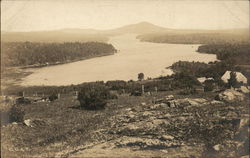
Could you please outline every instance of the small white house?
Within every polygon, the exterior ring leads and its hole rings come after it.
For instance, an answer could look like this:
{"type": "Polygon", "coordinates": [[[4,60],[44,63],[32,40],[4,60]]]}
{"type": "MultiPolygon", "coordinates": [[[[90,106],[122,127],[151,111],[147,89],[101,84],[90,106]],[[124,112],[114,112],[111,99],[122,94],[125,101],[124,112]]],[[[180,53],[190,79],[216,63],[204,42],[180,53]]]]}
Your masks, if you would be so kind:
{"type": "Polygon", "coordinates": [[[203,83],[207,80],[214,80],[214,79],[210,77],[211,78],[201,77],[196,79],[201,83],[203,83]]]}
{"type": "MultiPolygon", "coordinates": [[[[236,80],[239,82],[243,82],[241,83],[247,84],[247,78],[240,72],[235,72],[236,74],[236,80]]],[[[226,83],[228,83],[229,78],[230,80],[230,75],[231,71],[226,71],[222,77],[221,76],[221,80],[222,80],[226,83]]]]}

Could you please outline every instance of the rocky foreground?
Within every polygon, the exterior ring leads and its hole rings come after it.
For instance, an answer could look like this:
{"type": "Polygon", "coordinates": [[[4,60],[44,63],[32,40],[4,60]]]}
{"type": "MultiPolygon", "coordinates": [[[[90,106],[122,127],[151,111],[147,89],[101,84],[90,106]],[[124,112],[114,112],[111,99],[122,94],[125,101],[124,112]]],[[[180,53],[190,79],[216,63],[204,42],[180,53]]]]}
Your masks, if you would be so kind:
{"type": "Polygon", "coordinates": [[[183,96],[166,94],[164,93],[155,98],[145,96],[141,97],[119,96],[118,99],[110,102],[104,111],[88,111],[77,109],[77,106],[71,106],[77,103],[75,99],[63,98],[51,103],[40,103],[25,105],[26,114],[24,123],[13,123],[2,127],[3,149],[5,155],[13,157],[18,155],[36,157],[92,157],[210,157],[249,157],[249,99],[248,94],[230,89],[220,93],[215,97],[205,97],[195,96],[183,96]]]}
{"type": "Polygon", "coordinates": [[[218,95],[219,99],[230,101],[225,103],[225,102],[214,100],[209,100],[201,98],[193,98],[175,99],[173,95],[169,95],[164,98],[156,100],[156,104],[151,104],[141,103],[141,106],[126,109],[119,114],[110,118],[110,128],[97,130],[101,137],[105,137],[106,140],[87,146],[82,147],[70,154],[69,157],[132,157],[136,156],[143,157],[245,157],[249,157],[248,153],[249,145],[249,115],[243,111],[244,107],[228,103],[231,102],[244,100],[244,95],[233,90],[229,90],[218,95]]]}

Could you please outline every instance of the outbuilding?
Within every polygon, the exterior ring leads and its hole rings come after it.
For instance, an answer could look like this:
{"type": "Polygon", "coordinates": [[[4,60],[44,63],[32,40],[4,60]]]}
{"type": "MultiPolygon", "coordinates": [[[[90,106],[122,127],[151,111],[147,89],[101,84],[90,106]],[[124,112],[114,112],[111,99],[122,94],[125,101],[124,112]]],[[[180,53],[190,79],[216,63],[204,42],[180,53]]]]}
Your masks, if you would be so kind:
{"type": "MultiPolygon", "coordinates": [[[[236,80],[241,83],[246,84],[247,84],[247,78],[240,72],[235,72],[236,76],[236,80]]],[[[223,82],[228,83],[229,78],[230,80],[230,75],[231,71],[226,71],[222,77],[221,78],[221,79],[223,82]]]]}

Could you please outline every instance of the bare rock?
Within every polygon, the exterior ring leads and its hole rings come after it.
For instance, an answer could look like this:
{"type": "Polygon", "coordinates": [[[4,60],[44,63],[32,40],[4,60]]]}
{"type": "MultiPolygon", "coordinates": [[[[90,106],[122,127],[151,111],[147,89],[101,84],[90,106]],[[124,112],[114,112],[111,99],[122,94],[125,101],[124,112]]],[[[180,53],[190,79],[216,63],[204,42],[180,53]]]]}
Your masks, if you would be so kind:
{"type": "Polygon", "coordinates": [[[246,94],[250,93],[249,89],[245,86],[241,86],[239,89],[239,91],[246,94]]]}
{"type": "Polygon", "coordinates": [[[241,101],[244,100],[244,96],[245,98],[244,94],[241,93],[232,89],[229,89],[225,90],[226,91],[220,93],[216,98],[217,100],[229,102],[237,101],[241,101]]]}
{"type": "Polygon", "coordinates": [[[169,96],[165,96],[165,100],[170,101],[170,100],[174,100],[174,96],[172,95],[167,95],[169,96]]]}
{"type": "Polygon", "coordinates": [[[141,138],[139,137],[124,137],[122,138],[116,142],[116,145],[119,147],[129,146],[130,147],[138,147],[142,149],[152,149],[167,148],[179,146],[181,146],[181,143],[176,141],[162,141],[158,139],[141,138]]]}
{"type": "Polygon", "coordinates": [[[143,112],[142,116],[152,116],[154,114],[152,112],[146,111],[144,112],[143,112]]]}
{"type": "Polygon", "coordinates": [[[153,104],[155,105],[151,105],[150,108],[151,109],[153,109],[151,110],[157,109],[161,107],[161,104],[153,104]]]}
{"type": "Polygon", "coordinates": [[[213,149],[216,151],[220,151],[221,149],[221,145],[219,144],[215,145],[214,144],[213,149]]]}
{"type": "Polygon", "coordinates": [[[44,120],[38,119],[30,120],[32,119],[26,119],[25,121],[24,119],[24,124],[29,127],[44,126],[46,125],[46,122],[44,120]]]}
{"type": "Polygon", "coordinates": [[[213,105],[220,104],[225,104],[221,101],[213,100],[209,103],[213,105]]]}
{"type": "Polygon", "coordinates": [[[175,138],[173,136],[169,135],[162,135],[161,139],[166,140],[173,140],[175,138]]]}
{"type": "Polygon", "coordinates": [[[31,123],[31,120],[29,119],[25,120],[24,119],[24,124],[29,127],[33,127],[31,123]]]}

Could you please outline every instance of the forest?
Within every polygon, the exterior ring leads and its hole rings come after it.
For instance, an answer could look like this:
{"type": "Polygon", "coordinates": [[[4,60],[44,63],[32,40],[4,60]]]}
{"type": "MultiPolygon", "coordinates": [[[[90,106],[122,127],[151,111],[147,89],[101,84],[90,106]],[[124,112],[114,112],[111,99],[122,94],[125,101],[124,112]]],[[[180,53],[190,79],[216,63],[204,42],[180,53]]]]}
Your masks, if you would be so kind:
{"type": "Polygon", "coordinates": [[[243,42],[241,43],[230,43],[214,44],[210,44],[199,46],[198,50],[197,51],[201,53],[203,53],[216,54],[217,58],[217,59],[229,62],[233,64],[242,65],[249,65],[250,61],[250,43],[248,42],[243,42]]]}
{"type": "Polygon", "coordinates": [[[160,34],[154,33],[152,34],[146,34],[137,36],[137,38],[141,40],[142,41],[158,43],[163,43],[182,44],[205,44],[222,43],[226,42],[229,43],[240,42],[245,41],[249,39],[249,36],[246,34],[238,33],[240,34],[226,33],[162,33],[160,34]]]}
{"type": "Polygon", "coordinates": [[[99,56],[110,55],[116,53],[116,49],[110,44],[103,43],[99,42],[88,42],[82,43],[78,42],[56,43],[44,43],[22,42],[7,42],[1,44],[2,60],[2,66],[24,66],[35,65],[39,66],[44,65],[50,65],[68,62],[77,60],[90,58],[99,56]]]}
{"type": "Polygon", "coordinates": [[[225,72],[229,70],[232,71],[240,71],[245,74],[248,73],[242,69],[238,68],[235,68],[235,66],[231,65],[230,64],[223,61],[221,62],[216,61],[214,62],[210,62],[209,64],[201,62],[194,62],[184,61],[180,61],[175,63],[170,67],[175,73],[182,73],[187,74],[196,78],[202,77],[213,78],[216,83],[220,86],[223,86],[223,81],[222,83],[221,77],[225,72]]]}

